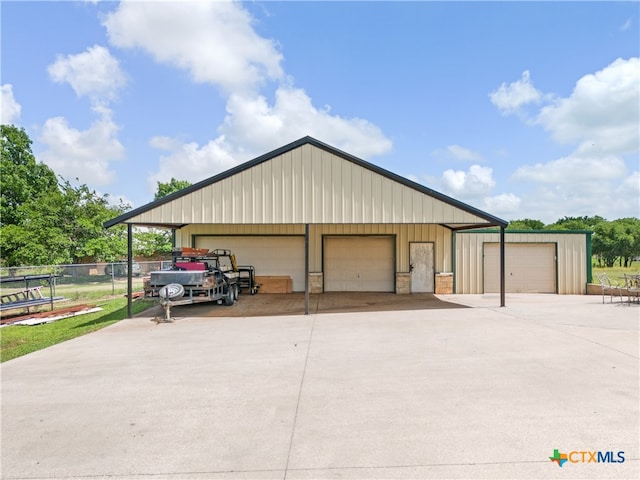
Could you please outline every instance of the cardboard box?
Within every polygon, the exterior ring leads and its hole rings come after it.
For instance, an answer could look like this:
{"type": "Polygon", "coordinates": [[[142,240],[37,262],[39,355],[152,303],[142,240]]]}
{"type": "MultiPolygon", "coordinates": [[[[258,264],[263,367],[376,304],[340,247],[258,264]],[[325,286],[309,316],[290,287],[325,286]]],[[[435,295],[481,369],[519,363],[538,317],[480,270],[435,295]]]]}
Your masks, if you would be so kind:
{"type": "Polygon", "coordinates": [[[288,276],[256,276],[255,279],[256,283],[260,286],[258,292],[261,293],[292,293],[292,279],[288,276]]]}

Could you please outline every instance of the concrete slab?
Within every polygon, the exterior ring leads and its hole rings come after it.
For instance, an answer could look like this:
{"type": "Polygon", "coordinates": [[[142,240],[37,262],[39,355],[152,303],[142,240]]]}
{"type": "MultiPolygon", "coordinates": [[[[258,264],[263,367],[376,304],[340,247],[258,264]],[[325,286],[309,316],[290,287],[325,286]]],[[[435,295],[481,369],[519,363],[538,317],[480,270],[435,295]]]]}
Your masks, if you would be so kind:
{"type": "Polygon", "coordinates": [[[639,478],[639,306],[603,305],[599,296],[507,295],[507,307],[499,308],[493,296],[447,296],[442,299],[472,307],[416,310],[236,318],[183,317],[171,324],[157,324],[149,318],[126,320],[94,333],[0,365],[2,393],[2,478],[149,478],[153,479],[460,478],[639,478]],[[565,463],[562,468],[548,459],[556,448],[562,453],[588,451],[623,452],[624,463],[565,463]]]}
{"type": "MultiPolygon", "coordinates": [[[[397,295],[392,293],[350,292],[332,292],[334,293],[310,294],[309,309],[309,314],[326,313],[380,311],[396,311],[453,308],[467,308],[459,303],[445,301],[432,294],[397,295]]],[[[304,293],[280,294],[268,294],[260,293],[256,295],[240,295],[239,300],[232,306],[225,306],[210,302],[172,307],[171,311],[173,317],[239,317],[285,315],[303,315],[305,311],[305,300],[304,293]]],[[[164,311],[161,307],[157,306],[140,316],[153,316],[164,317],[164,311]]]]}

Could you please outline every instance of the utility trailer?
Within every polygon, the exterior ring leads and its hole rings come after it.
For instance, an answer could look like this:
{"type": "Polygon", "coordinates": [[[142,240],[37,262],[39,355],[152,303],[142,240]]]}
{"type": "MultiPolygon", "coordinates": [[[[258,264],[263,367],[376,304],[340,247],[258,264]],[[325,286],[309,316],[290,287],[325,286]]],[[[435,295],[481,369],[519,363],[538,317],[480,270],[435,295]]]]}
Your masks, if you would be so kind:
{"type": "Polygon", "coordinates": [[[171,306],[205,302],[215,302],[229,306],[234,304],[240,292],[240,273],[234,256],[230,250],[218,249],[211,251],[205,249],[183,248],[172,252],[172,263],[169,269],[150,272],[150,277],[145,282],[144,290],[147,297],[161,297],[169,318],[168,310],[171,306]],[[169,288],[176,285],[183,288],[169,288]]]}

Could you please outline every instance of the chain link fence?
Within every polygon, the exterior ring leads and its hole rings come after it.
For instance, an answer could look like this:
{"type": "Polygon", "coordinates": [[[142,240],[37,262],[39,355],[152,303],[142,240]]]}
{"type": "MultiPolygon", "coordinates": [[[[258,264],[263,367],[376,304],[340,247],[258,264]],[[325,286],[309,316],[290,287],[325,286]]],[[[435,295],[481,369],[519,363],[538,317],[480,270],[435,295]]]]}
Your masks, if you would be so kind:
{"type": "MultiPolygon", "coordinates": [[[[127,262],[116,262],[114,263],[102,263],[44,266],[6,267],[0,268],[0,276],[2,280],[2,296],[38,286],[46,287],[41,290],[49,295],[50,290],[54,297],[63,297],[67,300],[77,303],[95,301],[113,296],[127,294],[127,281],[128,267],[127,262]],[[50,278],[29,279],[31,277],[52,275],[50,278]]],[[[132,272],[133,282],[133,291],[142,291],[144,277],[149,275],[151,271],[163,269],[170,265],[172,261],[146,261],[142,262],[133,262],[132,272]]]]}

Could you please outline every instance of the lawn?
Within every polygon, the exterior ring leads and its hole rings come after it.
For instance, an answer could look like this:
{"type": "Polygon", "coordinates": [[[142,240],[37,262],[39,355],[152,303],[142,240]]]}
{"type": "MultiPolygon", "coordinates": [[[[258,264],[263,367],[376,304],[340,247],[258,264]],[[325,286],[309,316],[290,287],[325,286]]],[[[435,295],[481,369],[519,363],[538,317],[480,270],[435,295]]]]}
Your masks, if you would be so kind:
{"type": "Polygon", "coordinates": [[[625,268],[618,265],[611,267],[599,267],[594,265],[592,270],[593,276],[592,282],[598,284],[598,280],[597,275],[600,273],[607,273],[609,277],[612,281],[617,282],[624,284],[624,275],[635,274],[640,273],[640,261],[635,261],[631,263],[630,267],[625,268]]]}
{"type": "MultiPolygon", "coordinates": [[[[118,298],[113,300],[106,300],[96,304],[104,310],[97,312],[64,319],[52,323],[33,326],[8,326],[0,328],[0,361],[3,362],[62,342],[101,329],[127,317],[127,298],[118,298]]],[[[158,302],[151,300],[138,300],[133,303],[133,314],[140,313],[158,302]]]]}

